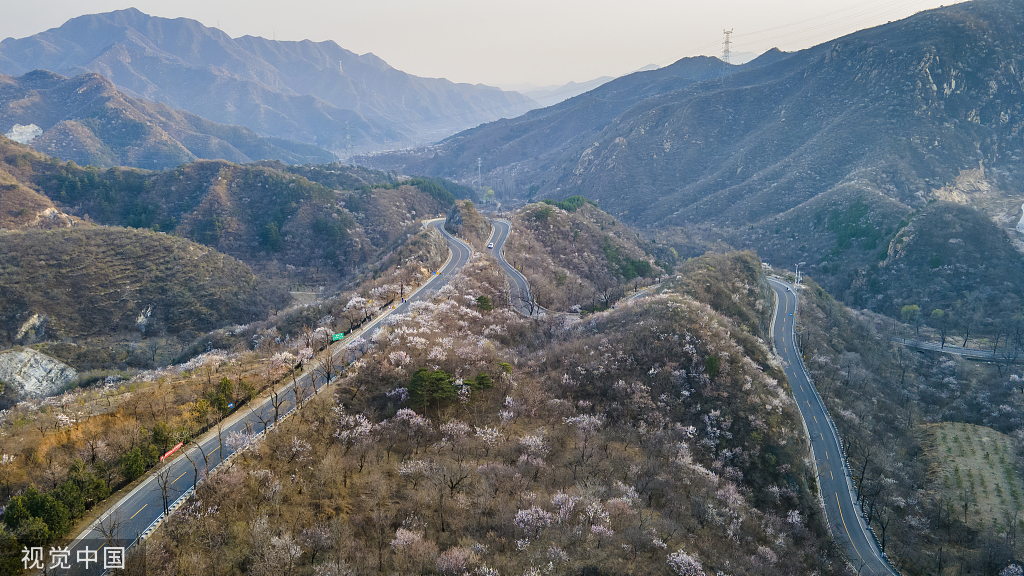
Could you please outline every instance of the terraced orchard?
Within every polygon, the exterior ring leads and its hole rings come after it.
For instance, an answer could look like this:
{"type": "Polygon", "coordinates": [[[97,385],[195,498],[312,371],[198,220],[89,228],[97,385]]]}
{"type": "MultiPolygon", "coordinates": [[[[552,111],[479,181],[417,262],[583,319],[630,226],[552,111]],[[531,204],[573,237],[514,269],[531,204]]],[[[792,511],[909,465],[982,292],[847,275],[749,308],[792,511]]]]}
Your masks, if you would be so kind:
{"type": "Polygon", "coordinates": [[[931,472],[935,490],[941,491],[956,509],[953,513],[972,528],[978,530],[993,529],[997,532],[1003,531],[1012,523],[1018,523],[1017,529],[1024,529],[1024,486],[1017,460],[1015,443],[1011,437],[986,427],[970,424],[945,422],[928,426],[926,430],[927,439],[926,444],[931,461],[931,472]]]}

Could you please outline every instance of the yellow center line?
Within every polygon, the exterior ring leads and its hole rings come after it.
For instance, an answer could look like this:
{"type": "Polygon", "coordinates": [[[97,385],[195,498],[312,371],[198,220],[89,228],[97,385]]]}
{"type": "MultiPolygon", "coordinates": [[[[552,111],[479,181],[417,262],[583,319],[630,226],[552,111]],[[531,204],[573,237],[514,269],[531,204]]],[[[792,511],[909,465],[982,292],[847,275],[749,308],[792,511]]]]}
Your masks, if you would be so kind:
{"type": "Polygon", "coordinates": [[[814,420],[817,424],[818,423],[816,419],[816,416],[812,414],[812,418],[814,418],[814,420]]]}
{"type": "Polygon", "coordinates": [[[144,504],[137,512],[130,517],[130,519],[134,519],[134,517],[138,515],[148,504],[144,504]]]}
{"type": "Polygon", "coordinates": [[[178,477],[173,481],[175,482],[185,475],[186,472],[188,471],[184,472],[178,477]]]}
{"type": "Polygon", "coordinates": [[[830,476],[832,480],[834,480],[834,476],[832,472],[832,470],[830,470],[830,476]]]}
{"type": "Polygon", "coordinates": [[[826,455],[826,459],[828,460],[829,458],[827,450],[825,451],[826,455]]]}
{"type": "Polygon", "coordinates": [[[841,520],[848,535],[851,544],[854,548],[860,558],[863,559],[852,538],[846,525],[845,520],[842,513],[841,506],[837,491],[836,494],[837,504],[839,507],[839,511],[841,516],[841,520]]]}

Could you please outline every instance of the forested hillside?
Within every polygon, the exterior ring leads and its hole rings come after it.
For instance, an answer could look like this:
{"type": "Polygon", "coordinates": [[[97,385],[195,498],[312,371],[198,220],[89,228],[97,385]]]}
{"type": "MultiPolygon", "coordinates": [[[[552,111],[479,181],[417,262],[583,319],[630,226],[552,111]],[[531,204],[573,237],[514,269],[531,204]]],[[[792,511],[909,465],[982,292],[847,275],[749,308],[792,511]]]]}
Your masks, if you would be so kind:
{"type": "Polygon", "coordinates": [[[628,291],[651,283],[668,270],[675,259],[674,251],[667,247],[652,245],[591,203],[578,196],[568,202],[531,204],[511,215],[514,230],[505,246],[505,258],[523,271],[529,281],[534,297],[541,306],[556,311],[591,311],[607,308],[628,291]]]}
{"type": "Polygon", "coordinates": [[[46,343],[45,350],[81,369],[127,364],[146,365],[181,353],[177,341],[187,342],[199,334],[228,324],[244,324],[262,318],[288,301],[287,293],[271,290],[258,279],[249,267],[233,258],[186,240],[150,231],[105,227],[79,227],[67,229],[0,232],[4,250],[0,251],[0,347],[22,344],[46,343]],[[138,346],[146,337],[153,340],[138,346]]]}
{"type": "MultiPolygon", "coordinates": [[[[995,574],[1024,552],[1018,535],[1024,530],[1021,514],[1024,498],[1019,483],[1024,465],[1024,406],[1020,386],[1020,365],[972,362],[953,355],[914,351],[891,342],[893,322],[847,308],[810,280],[801,296],[798,340],[810,372],[842,436],[866,517],[873,527],[885,551],[900,569],[910,575],[995,574]],[[1005,450],[994,438],[1006,437],[1015,448],[1005,450]],[[952,460],[965,455],[977,463],[970,467],[961,460],[952,460]]],[[[901,333],[913,331],[912,325],[900,325],[901,333]]]]}
{"type": "MultiPolygon", "coordinates": [[[[502,278],[487,259],[475,258],[455,282],[377,335],[366,354],[352,365],[331,395],[323,394],[228,469],[201,486],[197,498],[146,546],[149,556],[166,558],[157,572],[260,572],[285,563],[330,574],[360,572],[516,574],[551,568],[567,574],[655,573],[699,569],[707,573],[846,573],[830,550],[813,502],[814,478],[803,462],[806,451],[799,420],[764,341],[705,304],[680,293],[681,284],[567,327],[522,318],[508,308],[479,309],[476,297],[502,278]],[[210,553],[191,553],[202,544],[210,553]]],[[[730,282],[749,285],[736,296],[745,308],[764,308],[761,278],[722,272],[730,282]]],[[[734,271],[730,256],[706,264],[734,271]]]]}
{"type": "Polygon", "coordinates": [[[417,219],[442,215],[455,200],[454,192],[465,197],[467,189],[445,181],[414,180],[398,182],[382,173],[335,165],[290,168],[278,162],[239,165],[221,161],[197,161],[162,172],[117,168],[80,167],[73,162],[63,163],[5,139],[0,142],[0,166],[24,187],[45,195],[68,213],[99,224],[151,229],[187,238],[244,261],[265,278],[289,286],[336,287],[354,273],[363,272],[382,251],[393,250],[402,239],[418,230],[417,219]]]}

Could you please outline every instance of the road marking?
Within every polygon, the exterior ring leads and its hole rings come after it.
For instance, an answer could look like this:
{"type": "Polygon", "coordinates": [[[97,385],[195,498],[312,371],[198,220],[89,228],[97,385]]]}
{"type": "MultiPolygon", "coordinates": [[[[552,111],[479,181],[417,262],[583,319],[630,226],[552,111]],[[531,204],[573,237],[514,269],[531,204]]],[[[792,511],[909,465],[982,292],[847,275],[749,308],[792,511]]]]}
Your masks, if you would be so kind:
{"type": "Polygon", "coordinates": [[[836,492],[837,505],[839,506],[839,511],[841,516],[841,520],[848,535],[849,540],[851,544],[854,548],[858,555],[863,562],[863,557],[862,557],[853,540],[846,525],[845,520],[843,516],[841,508],[841,504],[839,500],[838,493],[836,492]]]}
{"type": "Polygon", "coordinates": [[[176,482],[187,473],[187,472],[188,471],[184,472],[178,477],[173,481],[176,482]]]}
{"type": "Polygon", "coordinates": [[[833,474],[831,469],[829,470],[830,472],[830,476],[833,481],[834,479],[834,474],[833,474]]]}
{"type": "Polygon", "coordinates": [[[819,434],[819,435],[822,441],[824,441],[823,435],[820,431],[819,434]]]}
{"type": "Polygon", "coordinates": [[[812,414],[812,418],[814,418],[815,423],[818,423],[816,419],[816,416],[812,414]]]}
{"type": "Polygon", "coordinates": [[[828,461],[829,457],[827,449],[825,452],[826,456],[826,458],[828,461]]]}
{"type": "Polygon", "coordinates": [[[148,507],[148,503],[146,504],[145,504],[134,514],[130,518],[130,520],[135,518],[147,505],[148,507]]]}

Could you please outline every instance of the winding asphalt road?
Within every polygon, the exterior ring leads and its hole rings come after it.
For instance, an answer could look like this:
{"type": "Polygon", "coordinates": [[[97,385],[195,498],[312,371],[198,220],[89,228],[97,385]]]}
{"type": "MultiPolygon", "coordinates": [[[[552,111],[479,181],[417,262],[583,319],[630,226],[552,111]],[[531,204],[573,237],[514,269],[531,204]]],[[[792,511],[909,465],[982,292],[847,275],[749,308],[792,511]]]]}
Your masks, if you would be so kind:
{"type": "MultiPolygon", "coordinates": [[[[147,478],[112,506],[72,542],[70,557],[71,570],[59,572],[63,574],[103,574],[103,558],[105,551],[100,551],[97,562],[86,569],[77,560],[79,551],[96,550],[104,546],[129,548],[149,535],[164,518],[164,485],[172,510],[183,503],[191,493],[197,472],[180,449],[163,464],[150,471],[147,478]],[[116,534],[111,542],[104,534],[111,535],[111,528],[116,525],[116,534]]],[[[276,412],[270,397],[256,400],[224,420],[221,437],[226,441],[221,445],[216,431],[206,433],[200,440],[201,449],[192,444],[185,450],[201,472],[208,467],[212,471],[235,454],[238,448],[227,444],[228,436],[237,432],[257,436],[274,426],[276,412]]],[[[332,347],[330,351],[337,367],[360,339],[368,340],[379,328],[387,316],[406,312],[412,302],[426,298],[445,284],[469,261],[473,251],[469,245],[444,231],[442,219],[428,221],[423,225],[435,228],[444,236],[451,252],[449,260],[430,280],[415,291],[401,304],[384,312],[363,328],[332,347]]],[[[317,392],[327,384],[322,363],[312,369],[308,369],[297,379],[300,392],[300,403],[315,387],[317,392]]],[[[296,406],[295,390],[291,382],[278,389],[278,420],[282,419],[293,412],[296,406]]],[[[47,555],[44,560],[49,567],[52,559],[47,555]]]]}
{"type": "Polygon", "coordinates": [[[794,330],[798,299],[793,285],[774,279],[768,279],[777,297],[777,305],[772,324],[772,335],[776,352],[781,358],[786,376],[790,384],[811,441],[812,457],[817,470],[819,493],[833,537],[843,547],[849,560],[859,574],[882,576],[896,576],[900,575],[883,558],[873,534],[868,528],[856,503],[856,494],[836,428],[806,371],[794,338],[794,330]]]}
{"type": "Polygon", "coordinates": [[[505,260],[503,246],[510,233],[511,227],[510,222],[500,219],[490,219],[493,228],[491,236],[488,240],[489,243],[493,242],[493,247],[487,251],[496,258],[509,280],[513,307],[522,314],[531,316],[531,307],[534,315],[542,310],[535,302],[532,308],[529,303],[532,298],[529,284],[523,274],[505,260]]]}

